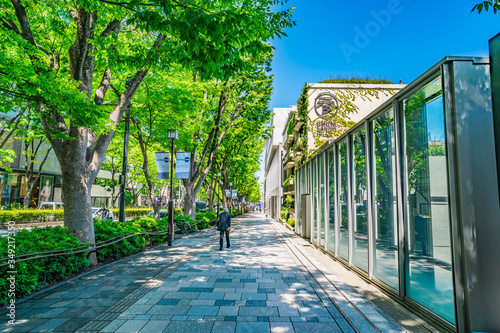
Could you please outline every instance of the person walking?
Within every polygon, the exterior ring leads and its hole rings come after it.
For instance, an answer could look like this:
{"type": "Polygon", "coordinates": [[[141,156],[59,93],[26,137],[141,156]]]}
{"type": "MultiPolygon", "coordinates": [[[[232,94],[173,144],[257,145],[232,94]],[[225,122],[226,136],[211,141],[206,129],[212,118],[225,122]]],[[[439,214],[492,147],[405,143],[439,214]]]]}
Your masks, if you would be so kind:
{"type": "Polygon", "coordinates": [[[226,237],[227,248],[230,248],[230,244],[229,233],[231,226],[231,215],[228,211],[228,207],[224,207],[224,212],[220,214],[217,220],[217,228],[220,232],[220,247],[219,251],[223,249],[223,244],[224,232],[226,237]]]}

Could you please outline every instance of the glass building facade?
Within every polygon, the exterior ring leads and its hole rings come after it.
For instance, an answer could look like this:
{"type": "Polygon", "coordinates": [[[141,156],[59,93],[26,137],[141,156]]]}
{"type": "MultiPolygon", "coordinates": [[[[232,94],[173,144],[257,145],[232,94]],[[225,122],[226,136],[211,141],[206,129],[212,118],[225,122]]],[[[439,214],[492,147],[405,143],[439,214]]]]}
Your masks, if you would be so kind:
{"type": "MultiPolygon", "coordinates": [[[[471,165],[469,161],[459,159],[467,154],[486,154],[487,150],[473,153],[456,139],[477,130],[471,128],[466,131],[459,113],[474,112],[485,120],[491,115],[488,63],[484,58],[445,58],[377,109],[365,119],[333,142],[322,147],[316,154],[297,170],[296,231],[329,254],[413,308],[415,308],[451,330],[474,331],[472,303],[475,296],[468,297],[466,285],[474,274],[466,269],[468,260],[473,260],[468,253],[468,236],[463,233],[464,225],[474,218],[473,209],[464,213],[465,197],[474,195],[458,187],[463,180],[459,168],[471,165]],[[468,110],[460,111],[469,101],[458,104],[465,91],[475,91],[469,98],[486,102],[468,110]],[[310,223],[311,236],[303,232],[310,223]],[[308,205],[302,200],[311,200],[308,205]]],[[[476,140],[489,140],[489,134],[481,134],[476,140]]]]}

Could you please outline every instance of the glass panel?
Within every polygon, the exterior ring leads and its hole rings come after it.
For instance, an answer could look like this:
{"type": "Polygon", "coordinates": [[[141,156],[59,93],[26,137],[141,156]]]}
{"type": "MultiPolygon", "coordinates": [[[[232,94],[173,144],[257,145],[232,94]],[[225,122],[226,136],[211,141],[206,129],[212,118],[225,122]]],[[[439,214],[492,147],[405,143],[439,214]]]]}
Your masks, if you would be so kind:
{"type": "Polygon", "coordinates": [[[320,183],[318,196],[319,202],[319,229],[320,227],[319,233],[320,237],[319,242],[320,247],[325,245],[325,223],[326,219],[325,210],[325,189],[326,191],[325,184],[325,154],[321,154],[318,159],[318,164],[319,185],[320,183]]]}
{"type": "Polygon", "coordinates": [[[300,223],[301,209],[300,205],[301,199],[301,189],[300,185],[301,177],[301,170],[297,169],[294,176],[295,197],[295,203],[293,207],[291,207],[295,209],[295,226],[297,227],[297,231],[300,227],[300,223]]]}
{"type": "Polygon", "coordinates": [[[311,207],[313,214],[311,229],[311,242],[316,242],[317,234],[317,227],[316,229],[317,217],[317,184],[316,160],[315,158],[312,162],[312,194],[311,192],[312,200],[312,207],[311,207]]]}
{"type": "Polygon", "coordinates": [[[374,167],[375,171],[374,182],[374,196],[375,200],[374,207],[375,212],[374,223],[375,255],[374,254],[373,272],[375,277],[397,290],[399,289],[398,260],[397,206],[396,195],[395,145],[394,136],[394,114],[392,108],[374,120],[373,125],[374,133],[373,137],[374,157],[374,167]]]}
{"type": "Polygon", "coordinates": [[[335,251],[335,176],[334,161],[335,163],[334,156],[335,158],[334,152],[334,148],[328,151],[328,164],[329,168],[328,179],[329,204],[329,220],[328,241],[327,246],[328,250],[334,253],[335,251]]]}
{"type": "Polygon", "coordinates": [[[359,268],[367,272],[368,270],[368,239],[367,216],[367,194],[366,149],[366,133],[365,128],[362,128],[353,134],[353,147],[354,175],[354,184],[352,193],[354,206],[354,221],[353,225],[354,229],[353,256],[353,264],[359,268]]]}
{"type": "Polygon", "coordinates": [[[447,320],[454,323],[455,319],[454,310],[454,296],[452,279],[449,206],[447,163],[445,144],[445,130],[441,78],[438,78],[404,101],[406,149],[407,213],[407,235],[409,254],[409,262],[407,262],[407,290],[408,296],[447,320]]]}
{"type": "Polygon", "coordinates": [[[349,244],[348,237],[348,177],[347,170],[348,172],[347,163],[347,143],[345,140],[339,144],[340,162],[340,191],[339,195],[340,207],[340,222],[339,227],[340,231],[339,233],[338,248],[339,256],[348,261],[348,248],[349,244]]]}
{"type": "MultiPolygon", "coordinates": [[[[306,186],[306,170],[307,170],[304,166],[302,169],[302,178],[301,182],[302,194],[304,194],[309,193],[309,192],[306,186]]],[[[303,213],[302,210],[303,205],[302,200],[306,198],[305,197],[301,197],[301,217],[301,222],[300,231],[302,236],[305,237],[306,235],[302,233],[303,227],[304,224],[306,220],[303,219],[302,216],[303,213]]]]}

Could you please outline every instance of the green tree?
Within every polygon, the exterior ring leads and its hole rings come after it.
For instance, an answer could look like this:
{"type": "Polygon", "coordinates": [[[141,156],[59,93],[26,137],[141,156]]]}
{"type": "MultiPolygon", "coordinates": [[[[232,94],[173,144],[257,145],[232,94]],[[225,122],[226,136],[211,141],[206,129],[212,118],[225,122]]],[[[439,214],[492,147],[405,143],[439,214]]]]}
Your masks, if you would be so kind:
{"type": "Polygon", "coordinates": [[[472,12],[476,11],[480,14],[484,8],[485,11],[489,11],[490,8],[492,8],[495,14],[500,10],[500,0],[487,0],[489,1],[484,1],[475,5],[474,6],[471,11],[472,12]]]}
{"type": "MultiPolygon", "coordinates": [[[[157,0],[121,2],[102,0],[85,0],[70,2],[64,0],[42,1],[0,0],[0,90],[8,102],[18,100],[32,104],[39,114],[46,134],[60,163],[63,178],[62,189],[65,202],[65,226],[83,242],[95,242],[90,199],[91,187],[100,169],[117,125],[122,121],[124,111],[149,71],[156,67],[177,63],[207,78],[227,79],[248,66],[247,59],[269,51],[271,46],[263,42],[275,36],[283,35],[282,29],[293,25],[291,9],[275,13],[271,11],[271,6],[283,1],[272,0],[256,1],[211,1],[157,0]],[[107,96],[110,87],[119,97],[107,96]],[[132,77],[130,85],[124,87],[128,76],[132,77]]],[[[97,263],[93,256],[92,263],[97,263]]]]}
{"type": "MultiPolygon", "coordinates": [[[[254,126],[262,126],[270,117],[268,105],[272,91],[271,83],[273,78],[268,74],[271,53],[264,55],[260,61],[249,61],[249,66],[246,71],[240,73],[235,77],[222,82],[201,82],[198,89],[194,94],[198,109],[194,117],[179,119],[180,139],[176,146],[191,152],[190,177],[183,180],[186,193],[184,200],[184,213],[194,218],[195,212],[195,198],[203,185],[213,165],[217,151],[221,146],[225,138],[231,131],[254,126]]],[[[259,132],[255,132],[249,135],[254,135],[259,132]]]]}
{"type": "Polygon", "coordinates": [[[123,151],[122,142],[118,140],[113,140],[108,148],[108,149],[101,168],[106,171],[110,173],[111,177],[110,179],[106,178],[96,178],[94,183],[103,187],[106,191],[110,192],[111,196],[111,205],[113,208],[116,207],[116,199],[117,199],[120,186],[119,181],[119,176],[122,171],[122,164],[123,160],[122,157],[123,151]]]}
{"type": "Polygon", "coordinates": [[[173,124],[176,118],[190,116],[194,107],[189,89],[192,84],[187,78],[187,73],[180,68],[169,68],[171,69],[151,73],[147,76],[136,95],[132,111],[132,122],[135,129],[131,135],[135,139],[142,157],[142,169],[146,186],[149,192],[149,196],[156,216],[158,217],[161,204],[156,198],[158,194],[162,197],[160,191],[167,188],[167,181],[160,181],[157,177],[154,151],[171,152],[171,147],[167,135],[167,131],[173,124]]]}
{"type": "MultiPolygon", "coordinates": [[[[24,168],[24,176],[26,184],[26,193],[24,197],[24,207],[28,209],[31,205],[31,196],[36,183],[39,181],[43,167],[47,161],[52,148],[48,143],[39,120],[36,116],[31,113],[27,113],[16,133],[22,141],[22,154],[24,157],[23,170],[24,168]]],[[[36,207],[40,203],[35,203],[36,207]]]]}
{"type": "MultiPolygon", "coordinates": [[[[26,115],[30,113],[30,108],[25,106],[26,107],[15,107],[9,110],[4,108],[0,108],[0,112],[6,112],[0,118],[0,160],[1,166],[7,170],[11,170],[8,164],[13,163],[16,156],[15,151],[11,149],[12,145],[12,140],[13,136],[18,130],[20,125],[22,124],[26,117],[26,115]]],[[[0,98],[2,98],[1,93],[0,98]]]]}

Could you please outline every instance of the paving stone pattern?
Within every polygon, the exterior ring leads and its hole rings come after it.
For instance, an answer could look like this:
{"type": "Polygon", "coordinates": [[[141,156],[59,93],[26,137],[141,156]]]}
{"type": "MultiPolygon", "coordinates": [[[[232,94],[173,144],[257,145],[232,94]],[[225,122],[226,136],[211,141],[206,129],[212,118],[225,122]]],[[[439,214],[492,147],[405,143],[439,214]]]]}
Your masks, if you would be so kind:
{"type": "Polygon", "coordinates": [[[376,332],[367,319],[373,322],[384,332],[399,332],[404,330],[381,312],[359,294],[345,286],[332,272],[320,273],[327,269],[316,261],[308,262],[304,253],[294,253],[292,245],[302,246],[302,240],[295,238],[280,225],[266,221],[261,214],[247,214],[240,218],[235,218],[236,225],[231,233],[231,248],[219,251],[218,232],[213,228],[176,240],[173,247],[162,246],[123,260],[17,305],[17,326],[0,325],[0,332],[191,332],[355,332],[341,313],[349,315],[354,326],[361,332],[376,332]],[[340,287],[334,288],[330,281],[335,281],[340,287]],[[339,302],[336,307],[331,301],[339,302]],[[367,314],[362,315],[357,309],[367,314]]]}

